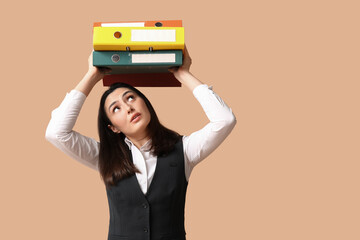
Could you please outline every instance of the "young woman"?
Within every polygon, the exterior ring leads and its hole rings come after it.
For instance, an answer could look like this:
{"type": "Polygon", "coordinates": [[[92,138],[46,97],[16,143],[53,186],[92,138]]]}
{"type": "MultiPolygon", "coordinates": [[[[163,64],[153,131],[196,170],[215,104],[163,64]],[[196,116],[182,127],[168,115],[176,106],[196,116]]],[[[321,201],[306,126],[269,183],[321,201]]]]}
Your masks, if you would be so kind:
{"type": "Polygon", "coordinates": [[[82,106],[86,98],[96,83],[102,79],[107,70],[97,68],[92,65],[92,53],[89,58],[89,70],[78,84],[65,98],[58,108],[54,110],[46,131],[46,139],[58,148],[76,160],[98,171],[106,187],[110,213],[110,218],[108,239],[151,240],[185,240],[184,211],[187,185],[192,169],[218,147],[221,143],[230,133],[237,121],[231,110],[211,88],[201,82],[190,73],[191,59],[185,47],[183,66],[170,70],[178,80],[192,92],[201,105],[210,121],[203,128],[187,136],[181,136],[177,133],[164,127],[160,122],[150,102],[140,91],[127,84],[114,84],[103,95],[100,102],[98,118],[98,127],[100,143],[93,139],[72,130],[82,106]]]}

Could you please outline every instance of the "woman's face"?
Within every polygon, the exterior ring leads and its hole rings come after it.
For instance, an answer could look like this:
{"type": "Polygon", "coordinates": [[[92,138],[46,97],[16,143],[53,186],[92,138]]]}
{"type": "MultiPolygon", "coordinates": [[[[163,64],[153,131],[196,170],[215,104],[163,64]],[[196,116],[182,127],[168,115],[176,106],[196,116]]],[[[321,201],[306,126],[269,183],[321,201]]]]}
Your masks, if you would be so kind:
{"type": "Polygon", "coordinates": [[[140,97],[133,91],[127,88],[116,88],[113,92],[109,94],[105,101],[105,111],[112,124],[109,128],[113,131],[117,133],[123,132],[127,137],[132,138],[142,138],[147,136],[147,127],[151,119],[150,113],[143,99],[140,97]]]}

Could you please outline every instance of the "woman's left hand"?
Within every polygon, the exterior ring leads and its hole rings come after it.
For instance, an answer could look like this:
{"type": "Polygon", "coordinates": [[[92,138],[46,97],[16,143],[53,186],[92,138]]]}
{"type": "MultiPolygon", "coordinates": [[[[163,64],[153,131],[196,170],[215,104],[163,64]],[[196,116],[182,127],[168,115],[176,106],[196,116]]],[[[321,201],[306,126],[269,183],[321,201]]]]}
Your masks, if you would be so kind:
{"type": "Polygon", "coordinates": [[[192,63],[192,60],[188,52],[186,45],[185,44],[184,51],[183,62],[182,66],[178,67],[174,67],[169,69],[169,71],[173,73],[175,77],[179,76],[181,73],[186,72],[190,72],[190,67],[192,63]]]}

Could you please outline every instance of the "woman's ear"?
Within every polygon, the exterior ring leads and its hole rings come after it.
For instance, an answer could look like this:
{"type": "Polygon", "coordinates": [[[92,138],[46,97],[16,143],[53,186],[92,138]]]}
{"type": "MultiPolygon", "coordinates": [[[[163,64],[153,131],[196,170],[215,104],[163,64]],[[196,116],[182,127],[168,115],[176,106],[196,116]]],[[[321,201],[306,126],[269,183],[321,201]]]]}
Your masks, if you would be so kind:
{"type": "Polygon", "coordinates": [[[115,126],[109,125],[108,124],[108,128],[114,132],[115,133],[120,133],[121,131],[114,127],[115,126]]]}

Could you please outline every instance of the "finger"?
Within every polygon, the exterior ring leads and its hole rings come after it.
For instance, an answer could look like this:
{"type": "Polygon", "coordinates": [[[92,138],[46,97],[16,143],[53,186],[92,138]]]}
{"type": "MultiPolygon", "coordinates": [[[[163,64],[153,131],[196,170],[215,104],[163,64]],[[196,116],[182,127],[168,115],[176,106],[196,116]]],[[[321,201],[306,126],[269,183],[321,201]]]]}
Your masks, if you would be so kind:
{"type": "Polygon", "coordinates": [[[112,69],[108,68],[105,68],[104,71],[105,74],[111,73],[112,69]]]}
{"type": "Polygon", "coordinates": [[[104,74],[107,74],[111,72],[112,70],[112,69],[105,67],[98,67],[99,71],[104,74]]]}
{"type": "Polygon", "coordinates": [[[176,72],[177,71],[179,67],[172,67],[167,70],[170,71],[172,73],[176,72]]]}
{"type": "Polygon", "coordinates": [[[184,44],[184,56],[189,56],[188,50],[187,49],[186,44],[184,44]]]}

